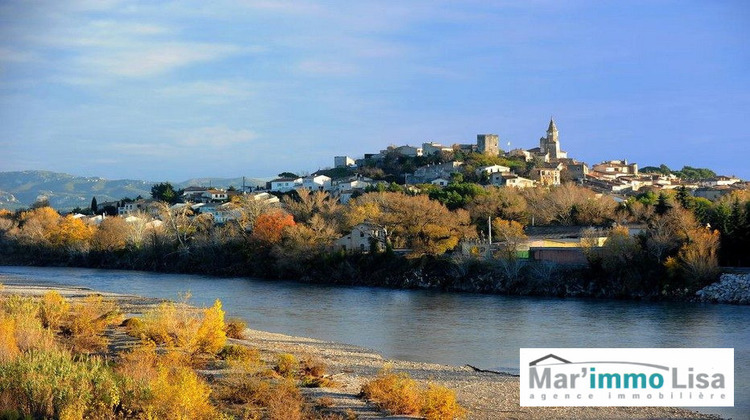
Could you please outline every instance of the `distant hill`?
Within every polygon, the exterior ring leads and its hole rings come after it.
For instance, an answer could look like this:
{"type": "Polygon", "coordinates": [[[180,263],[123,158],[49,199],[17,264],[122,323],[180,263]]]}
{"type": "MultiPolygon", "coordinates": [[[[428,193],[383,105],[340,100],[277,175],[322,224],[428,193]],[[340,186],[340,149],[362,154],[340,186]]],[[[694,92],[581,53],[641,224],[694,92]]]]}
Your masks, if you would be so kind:
{"type": "MultiPolygon", "coordinates": [[[[27,207],[34,203],[38,198],[46,197],[54,208],[61,210],[68,210],[78,207],[84,208],[90,205],[92,197],[96,197],[98,202],[116,201],[126,197],[133,198],[139,196],[150,197],[151,186],[159,182],[139,180],[109,180],[97,177],[81,177],[68,174],[45,171],[18,171],[14,172],[0,172],[0,208],[14,210],[27,207]]],[[[181,182],[171,182],[178,189],[193,185],[223,188],[231,186],[241,188],[243,180],[239,178],[200,178],[192,179],[181,182]]],[[[246,177],[245,186],[264,185],[263,180],[246,177]]]]}

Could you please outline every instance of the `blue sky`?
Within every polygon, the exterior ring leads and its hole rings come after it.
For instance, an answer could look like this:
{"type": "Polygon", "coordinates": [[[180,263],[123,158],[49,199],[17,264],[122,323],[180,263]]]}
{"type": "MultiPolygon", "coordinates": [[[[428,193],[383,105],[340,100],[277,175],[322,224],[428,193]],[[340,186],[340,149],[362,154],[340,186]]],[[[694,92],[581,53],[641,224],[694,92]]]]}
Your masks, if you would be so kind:
{"type": "Polygon", "coordinates": [[[750,3],[743,1],[636,0],[622,1],[438,1],[172,1],[66,0],[58,1],[0,1],[0,167],[1,171],[40,169],[90,176],[178,181],[197,176],[272,176],[282,171],[309,172],[332,165],[334,155],[345,154],[356,157],[395,144],[474,142],[478,133],[497,133],[503,146],[533,148],[554,115],[564,151],[590,164],[609,159],[627,159],[640,165],[699,166],[750,179],[750,3]]]}

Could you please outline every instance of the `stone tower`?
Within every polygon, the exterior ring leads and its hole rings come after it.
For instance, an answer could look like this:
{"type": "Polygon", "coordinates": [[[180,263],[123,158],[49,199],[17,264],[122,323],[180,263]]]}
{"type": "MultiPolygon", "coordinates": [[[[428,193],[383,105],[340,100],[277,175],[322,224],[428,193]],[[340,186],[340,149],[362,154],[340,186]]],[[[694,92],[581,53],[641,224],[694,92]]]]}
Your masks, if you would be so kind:
{"type": "Polygon", "coordinates": [[[560,150],[560,146],[558,138],[558,131],[555,124],[553,119],[551,118],[547,132],[547,136],[540,138],[540,150],[543,155],[549,153],[550,159],[564,158],[563,157],[560,150]]]}
{"type": "Polygon", "coordinates": [[[500,152],[499,145],[499,136],[495,134],[477,134],[477,146],[479,153],[494,156],[498,156],[500,152]]]}

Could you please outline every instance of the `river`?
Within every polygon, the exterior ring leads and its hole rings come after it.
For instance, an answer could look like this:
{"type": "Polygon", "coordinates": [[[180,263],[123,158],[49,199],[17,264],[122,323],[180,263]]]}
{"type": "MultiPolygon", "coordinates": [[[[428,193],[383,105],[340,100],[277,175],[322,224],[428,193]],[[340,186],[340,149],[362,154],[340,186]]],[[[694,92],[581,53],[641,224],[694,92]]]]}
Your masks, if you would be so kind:
{"type": "Polygon", "coordinates": [[[730,347],[735,349],[735,408],[708,408],[699,410],[735,418],[750,418],[750,307],[709,304],[517,297],[342,286],[309,285],[296,282],[107,270],[0,266],[0,282],[8,284],[28,282],[83,286],[96,290],[172,299],[177,299],[180,293],[191,291],[192,303],[207,306],[221,298],[228,315],[244,318],[250,328],[352,344],[372,349],[390,358],[455,365],[471,364],[483,368],[518,373],[519,347],[730,347]]]}

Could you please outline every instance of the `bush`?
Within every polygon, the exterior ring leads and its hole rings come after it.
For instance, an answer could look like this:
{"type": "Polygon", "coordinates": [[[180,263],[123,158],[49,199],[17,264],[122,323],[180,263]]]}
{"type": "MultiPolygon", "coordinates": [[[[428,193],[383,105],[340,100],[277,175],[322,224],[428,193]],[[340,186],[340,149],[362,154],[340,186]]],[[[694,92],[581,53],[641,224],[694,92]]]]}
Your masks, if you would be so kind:
{"type": "Polygon", "coordinates": [[[422,397],[416,382],[405,373],[398,374],[392,373],[386,370],[382,372],[374,379],[364,384],[362,388],[362,393],[365,397],[373,402],[381,409],[386,410],[393,414],[415,414],[419,413],[422,406],[422,397]]]}
{"type": "Polygon", "coordinates": [[[238,345],[225,345],[223,349],[217,355],[222,359],[231,367],[237,367],[246,372],[254,373],[260,370],[263,364],[260,359],[260,352],[256,349],[238,345]]]}
{"type": "Polygon", "coordinates": [[[216,354],[223,348],[226,343],[227,336],[224,330],[224,312],[222,309],[221,301],[217,299],[212,307],[208,308],[203,311],[203,318],[198,328],[191,346],[192,354],[216,354]]]}
{"type": "Polygon", "coordinates": [[[45,293],[41,299],[39,307],[39,315],[44,327],[54,331],[59,327],[69,309],[69,305],[65,299],[56,291],[52,291],[45,293]]]}
{"type": "Polygon", "coordinates": [[[85,353],[90,353],[102,350],[108,343],[108,339],[104,336],[104,332],[108,326],[119,323],[121,316],[118,308],[113,302],[105,300],[99,295],[89,295],[84,298],[82,302],[74,304],[71,311],[68,322],[65,329],[68,334],[71,347],[74,352],[85,353]]]}
{"type": "Polygon", "coordinates": [[[13,319],[15,326],[15,337],[18,348],[22,351],[31,349],[46,350],[51,350],[55,348],[54,336],[51,332],[43,327],[41,321],[38,316],[39,312],[39,305],[32,298],[13,295],[7,298],[4,302],[4,309],[8,317],[13,319]]]}
{"type": "Polygon", "coordinates": [[[217,411],[211,404],[209,398],[211,391],[208,385],[203,382],[190,368],[182,367],[173,367],[161,366],[159,370],[157,376],[150,384],[152,398],[147,411],[149,417],[169,420],[202,419],[214,419],[218,417],[217,411]]]}
{"type": "Polygon", "coordinates": [[[246,324],[244,320],[237,318],[231,318],[226,322],[225,329],[225,333],[228,338],[238,339],[242,340],[246,338],[245,334],[246,324]]]}
{"type": "Polygon", "coordinates": [[[294,355],[285,353],[277,355],[275,368],[274,369],[278,374],[286,377],[290,377],[295,375],[299,366],[299,363],[297,359],[294,355]]]}
{"type": "Polygon", "coordinates": [[[32,350],[21,354],[16,360],[0,365],[0,399],[4,404],[0,409],[16,411],[29,414],[34,417],[80,419],[85,418],[100,418],[112,415],[114,408],[119,402],[119,393],[112,373],[105,365],[96,359],[86,358],[76,362],[67,351],[38,351],[32,350]]]}
{"type": "Polygon", "coordinates": [[[465,417],[465,411],[458,403],[456,399],[455,391],[439,385],[429,384],[424,394],[423,405],[420,411],[421,415],[427,420],[451,420],[465,417]]]}
{"type": "Polygon", "coordinates": [[[3,314],[0,314],[0,363],[7,363],[15,359],[20,353],[15,335],[16,333],[15,320],[3,314]]]}
{"type": "Polygon", "coordinates": [[[267,409],[267,415],[269,420],[299,420],[303,419],[303,403],[301,393],[291,380],[287,380],[278,384],[273,387],[266,405],[267,409]]]}
{"type": "Polygon", "coordinates": [[[309,387],[330,387],[336,385],[333,381],[325,377],[327,366],[320,360],[308,357],[303,360],[300,368],[301,382],[302,386],[309,387]]]}

